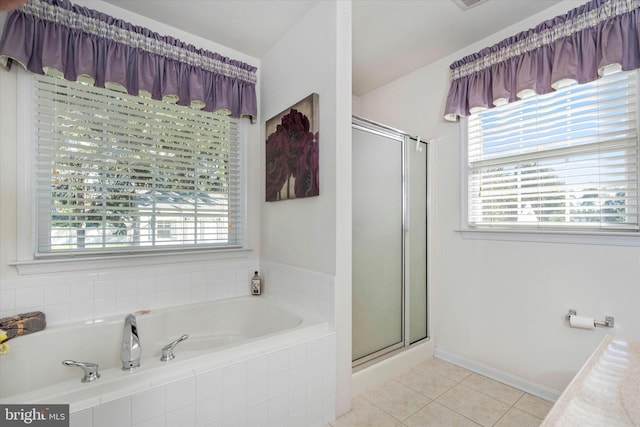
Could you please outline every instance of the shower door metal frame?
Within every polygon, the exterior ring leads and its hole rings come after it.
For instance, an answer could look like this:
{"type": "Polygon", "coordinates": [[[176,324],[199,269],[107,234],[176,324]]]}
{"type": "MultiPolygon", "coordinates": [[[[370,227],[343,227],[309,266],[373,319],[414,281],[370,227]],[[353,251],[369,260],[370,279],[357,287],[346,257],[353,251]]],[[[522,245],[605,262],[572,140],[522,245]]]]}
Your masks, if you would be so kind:
{"type": "MultiPolygon", "coordinates": [[[[418,138],[407,133],[373,121],[353,115],[352,120],[352,128],[398,141],[401,145],[401,167],[402,173],[401,177],[402,195],[401,256],[402,262],[401,285],[401,338],[400,342],[376,351],[352,361],[352,367],[358,367],[381,357],[429,339],[428,310],[428,302],[426,312],[427,332],[425,337],[411,344],[410,333],[410,318],[408,309],[410,294],[410,289],[406,279],[408,275],[407,248],[408,218],[408,193],[407,146],[410,140],[415,140],[419,144],[428,145],[427,141],[422,141],[418,138]]],[[[425,235],[425,244],[428,248],[427,238],[425,235]]],[[[428,178],[428,161],[427,163],[427,180],[428,178]]],[[[427,207],[429,194],[427,190],[427,207]]],[[[427,281],[424,286],[429,286],[427,281]]]]}

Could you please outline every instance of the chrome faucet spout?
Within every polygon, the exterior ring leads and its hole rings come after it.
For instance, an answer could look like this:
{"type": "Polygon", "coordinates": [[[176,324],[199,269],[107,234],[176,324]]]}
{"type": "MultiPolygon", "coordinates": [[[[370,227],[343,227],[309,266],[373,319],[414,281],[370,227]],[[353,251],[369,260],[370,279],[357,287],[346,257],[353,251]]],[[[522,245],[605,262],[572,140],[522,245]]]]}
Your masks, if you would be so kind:
{"type": "Polygon", "coordinates": [[[137,329],[136,319],[133,314],[126,315],[123,333],[121,352],[122,370],[132,370],[140,366],[141,351],[141,347],[137,329]]]}

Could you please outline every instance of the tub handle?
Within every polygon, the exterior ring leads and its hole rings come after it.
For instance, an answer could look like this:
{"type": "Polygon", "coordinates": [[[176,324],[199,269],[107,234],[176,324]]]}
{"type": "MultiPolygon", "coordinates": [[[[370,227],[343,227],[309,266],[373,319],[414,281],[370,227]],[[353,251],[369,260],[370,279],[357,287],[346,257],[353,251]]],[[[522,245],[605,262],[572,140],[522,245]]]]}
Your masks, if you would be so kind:
{"type": "Polygon", "coordinates": [[[175,358],[175,355],[173,354],[173,350],[177,344],[183,341],[189,337],[189,334],[185,334],[180,337],[174,341],[162,348],[162,355],[160,359],[162,361],[169,361],[175,358]]]}
{"type": "Polygon", "coordinates": [[[92,382],[101,377],[98,371],[98,364],[87,362],[78,362],[71,360],[63,360],[62,363],[65,366],[78,367],[82,369],[85,374],[81,380],[82,383],[92,382]]]}

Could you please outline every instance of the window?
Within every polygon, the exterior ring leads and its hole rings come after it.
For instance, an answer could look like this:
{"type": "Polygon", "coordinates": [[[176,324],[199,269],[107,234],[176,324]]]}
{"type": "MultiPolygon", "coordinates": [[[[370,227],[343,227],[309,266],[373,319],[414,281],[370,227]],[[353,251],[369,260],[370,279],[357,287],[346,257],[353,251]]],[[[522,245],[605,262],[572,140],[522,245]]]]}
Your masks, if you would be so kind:
{"type": "Polygon", "coordinates": [[[35,186],[35,200],[36,256],[142,252],[161,249],[182,250],[241,246],[243,237],[240,174],[240,149],[237,120],[223,115],[201,111],[48,76],[35,76],[35,137],[36,141],[35,186]]]}
{"type": "Polygon", "coordinates": [[[172,222],[168,221],[156,221],[156,225],[157,237],[159,239],[172,239],[173,235],[172,230],[172,222]]]}
{"type": "Polygon", "coordinates": [[[616,73],[587,84],[566,86],[553,93],[529,98],[474,114],[468,118],[467,139],[467,222],[471,229],[532,231],[536,230],[638,232],[639,202],[638,114],[637,71],[616,73]]]}

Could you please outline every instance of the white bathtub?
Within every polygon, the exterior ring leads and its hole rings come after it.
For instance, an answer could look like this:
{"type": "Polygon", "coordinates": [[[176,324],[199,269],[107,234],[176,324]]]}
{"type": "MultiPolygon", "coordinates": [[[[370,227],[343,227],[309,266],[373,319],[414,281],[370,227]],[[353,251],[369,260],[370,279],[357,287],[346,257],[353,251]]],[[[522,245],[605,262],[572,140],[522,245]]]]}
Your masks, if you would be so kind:
{"type": "Polygon", "coordinates": [[[8,342],[10,348],[7,355],[0,357],[0,403],[68,403],[72,413],[94,407],[148,390],[248,360],[298,346],[333,334],[324,320],[299,313],[265,297],[241,297],[135,313],[142,350],[141,366],[130,372],[121,370],[120,351],[125,315],[113,317],[89,324],[81,323],[50,327],[43,331],[16,338],[8,342]],[[82,369],[63,366],[61,362],[66,359],[99,364],[100,378],[93,383],[81,383],[82,369]],[[161,348],[185,333],[190,337],[174,348],[175,359],[169,362],[160,362],[161,348]]]}

